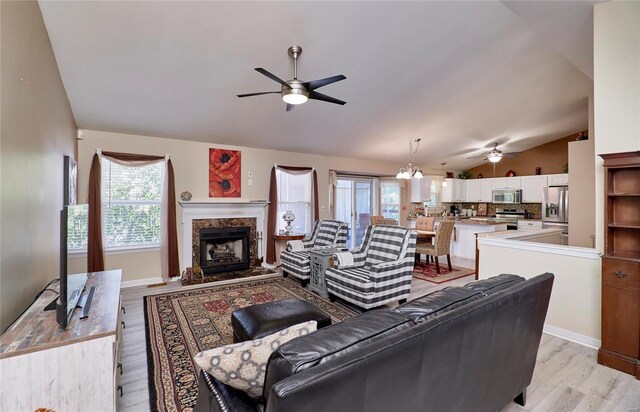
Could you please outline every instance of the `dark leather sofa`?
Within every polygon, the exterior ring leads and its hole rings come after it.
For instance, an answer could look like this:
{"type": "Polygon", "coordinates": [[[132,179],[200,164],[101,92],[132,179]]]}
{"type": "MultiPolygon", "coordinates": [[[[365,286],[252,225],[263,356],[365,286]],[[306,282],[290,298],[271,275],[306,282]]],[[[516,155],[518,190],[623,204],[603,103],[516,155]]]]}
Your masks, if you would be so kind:
{"type": "Polygon", "coordinates": [[[446,288],[392,309],[373,310],[286,343],[273,353],[268,364],[263,399],[255,400],[217,381],[205,373],[201,373],[196,412],[239,411],[332,411],[499,411],[513,400],[524,405],[526,390],[531,381],[554,278],[553,274],[545,273],[529,280],[513,275],[502,275],[458,287],[446,288]]]}

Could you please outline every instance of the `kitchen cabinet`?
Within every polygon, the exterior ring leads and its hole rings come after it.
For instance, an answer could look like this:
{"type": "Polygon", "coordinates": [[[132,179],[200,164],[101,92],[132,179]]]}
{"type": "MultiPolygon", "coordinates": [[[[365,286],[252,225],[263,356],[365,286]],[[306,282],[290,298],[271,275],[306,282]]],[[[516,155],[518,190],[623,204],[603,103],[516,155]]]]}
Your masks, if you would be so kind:
{"type": "Polygon", "coordinates": [[[521,178],[522,190],[522,203],[541,203],[543,199],[543,191],[547,186],[547,176],[542,175],[540,176],[525,176],[521,178]]]}
{"type": "Polygon", "coordinates": [[[469,202],[492,202],[492,194],[493,184],[492,179],[473,179],[465,181],[465,196],[464,201],[469,202]]]}
{"type": "Polygon", "coordinates": [[[569,181],[568,174],[554,174],[550,175],[547,175],[548,182],[548,186],[557,186],[568,185],[569,181]]]}
{"type": "Polygon", "coordinates": [[[466,181],[461,179],[443,179],[448,184],[442,187],[442,202],[448,203],[457,202],[462,202],[466,201],[465,196],[466,181]]]}
{"type": "Polygon", "coordinates": [[[410,180],[411,188],[411,202],[418,203],[431,201],[431,179],[427,177],[424,177],[420,179],[414,179],[416,178],[410,180]]]}
{"type": "Polygon", "coordinates": [[[493,178],[493,188],[494,190],[517,189],[521,189],[521,177],[505,177],[503,178],[493,178]]]}

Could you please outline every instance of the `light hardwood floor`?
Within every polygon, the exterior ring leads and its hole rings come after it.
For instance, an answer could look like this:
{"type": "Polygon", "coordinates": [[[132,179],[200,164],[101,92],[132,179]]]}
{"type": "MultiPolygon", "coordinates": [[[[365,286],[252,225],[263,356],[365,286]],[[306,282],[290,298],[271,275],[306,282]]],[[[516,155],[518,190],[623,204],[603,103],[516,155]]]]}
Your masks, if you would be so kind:
{"type": "MultiPolygon", "coordinates": [[[[534,411],[599,411],[640,412],[640,383],[631,376],[597,364],[595,350],[544,333],[541,343],[532,383],[528,389],[526,407],[523,408],[513,403],[504,408],[503,412],[534,411]]],[[[126,323],[123,335],[122,362],[124,367],[121,379],[124,393],[118,403],[118,411],[149,411],[147,364],[144,317],[143,310],[143,296],[179,290],[180,286],[173,282],[167,285],[155,287],[142,286],[123,289],[122,293],[126,314],[123,319],[126,323]]],[[[417,279],[413,281],[411,299],[445,287],[463,285],[474,280],[474,275],[438,285],[417,279]]],[[[452,264],[456,266],[473,268],[473,261],[453,258],[452,264]]]]}

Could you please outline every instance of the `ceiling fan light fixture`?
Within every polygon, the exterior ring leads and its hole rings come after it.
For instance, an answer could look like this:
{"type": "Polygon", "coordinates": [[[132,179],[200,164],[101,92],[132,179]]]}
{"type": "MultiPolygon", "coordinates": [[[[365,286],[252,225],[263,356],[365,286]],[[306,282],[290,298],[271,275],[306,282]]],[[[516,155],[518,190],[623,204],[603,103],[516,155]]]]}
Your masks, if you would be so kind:
{"type": "Polygon", "coordinates": [[[419,169],[417,169],[413,176],[414,178],[418,179],[422,179],[424,176],[421,170],[419,169]]]}
{"type": "Polygon", "coordinates": [[[294,105],[298,105],[307,102],[308,98],[308,94],[305,90],[299,89],[290,88],[282,91],[282,98],[285,103],[294,105]]]}
{"type": "Polygon", "coordinates": [[[502,154],[500,153],[489,153],[489,154],[487,157],[488,160],[493,163],[496,163],[500,161],[502,157],[502,154]]]}

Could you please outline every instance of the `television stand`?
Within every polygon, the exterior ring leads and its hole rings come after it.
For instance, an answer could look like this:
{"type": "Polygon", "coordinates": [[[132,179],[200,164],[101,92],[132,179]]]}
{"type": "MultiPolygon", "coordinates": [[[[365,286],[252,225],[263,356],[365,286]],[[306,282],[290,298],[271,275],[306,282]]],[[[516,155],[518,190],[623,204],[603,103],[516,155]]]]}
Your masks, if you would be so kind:
{"type": "Polygon", "coordinates": [[[122,312],[120,302],[121,270],[88,273],[82,312],[87,312],[90,306],[92,315],[81,321],[79,313],[73,315],[66,330],[57,323],[55,311],[43,311],[44,307],[50,303],[51,295],[41,295],[36,301],[0,338],[0,368],[2,393],[0,397],[0,411],[32,411],[44,407],[58,411],[74,411],[78,410],[116,412],[119,395],[120,375],[118,366],[121,362],[121,344],[122,312]]]}

